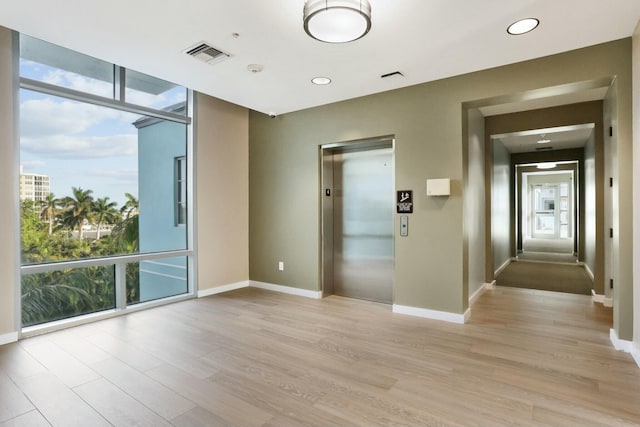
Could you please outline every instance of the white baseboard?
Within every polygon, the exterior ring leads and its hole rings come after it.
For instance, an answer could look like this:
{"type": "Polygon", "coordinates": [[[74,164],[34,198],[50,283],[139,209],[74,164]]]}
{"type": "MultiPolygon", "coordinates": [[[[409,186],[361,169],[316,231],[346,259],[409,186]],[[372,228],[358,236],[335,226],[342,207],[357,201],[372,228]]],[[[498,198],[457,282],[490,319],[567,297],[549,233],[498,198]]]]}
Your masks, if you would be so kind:
{"type": "Polygon", "coordinates": [[[586,263],[579,263],[579,265],[583,265],[584,267],[584,268],[591,279],[593,282],[594,280],[594,274],[586,263]]]}
{"type": "Polygon", "coordinates": [[[490,283],[485,283],[469,297],[469,307],[473,306],[478,299],[488,290],[491,290],[495,288],[495,280],[490,283]]]}
{"type": "Polygon", "coordinates": [[[437,320],[445,321],[453,323],[464,324],[469,318],[471,313],[471,309],[467,309],[464,314],[459,314],[428,309],[394,304],[393,307],[393,312],[396,313],[437,320]]]}
{"type": "Polygon", "coordinates": [[[494,277],[498,275],[512,262],[513,258],[509,258],[496,270],[494,272],[494,277]]]}
{"type": "Polygon", "coordinates": [[[283,293],[315,299],[323,299],[322,291],[315,291],[274,284],[256,281],[250,281],[250,286],[262,289],[274,291],[283,293]]]}
{"type": "Polygon", "coordinates": [[[209,296],[217,294],[231,291],[251,286],[250,285],[250,281],[246,280],[248,281],[243,281],[225,285],[205,289],[197,291],[197,297],[200,298],[209,296]]]}
{"type": "Polygon", "coordinates": [[[19,337],[19,333],[17,332],[11,332],[13,333],[9,333],[1,335],[0,336],[0,345],[3,345],[13,343],[18,341],[19,337]]]}
{"type": "Polygon", "coordinates": [[[483,285],[472,294],[469,298],[469,307],[473,306],[478,299],[483,295],[487,288],[483,285]]]}
{"type": "Polygon", "coordinates": [[[632,345],[631,354],[635,361],[639,368],[640,366],[640,345],[637,343],[632,343],[632,345]]]}
{"type": "Polygon", "coordinates": [[[623,351],[627,353],[630,353],[639,368],[640,366],[640,352],[637,346],[634,342],[630,341],[624,340],[619,339],[615,330],[612,327],[610,330],[610,339],[615,349],[619,351],[623,351]]]}
{"type": "Polygon", "coordinates": [[[592,288],[592,301],[594,302],[603,304],[606,307],[613,307],[613,300],[612,298],[608,298],[605,296],[601,294],[596,294],[594,290],[592,288]]]}

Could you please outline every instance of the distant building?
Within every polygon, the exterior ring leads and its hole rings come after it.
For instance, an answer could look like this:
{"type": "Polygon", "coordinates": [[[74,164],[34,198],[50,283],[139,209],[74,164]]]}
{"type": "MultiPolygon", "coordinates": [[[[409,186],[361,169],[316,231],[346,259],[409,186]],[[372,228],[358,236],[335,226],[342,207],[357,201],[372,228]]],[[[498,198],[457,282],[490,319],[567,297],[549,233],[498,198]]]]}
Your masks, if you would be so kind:
{"type": "MultiPolygon", "coordinates": [[[[138,130],[138,139],[139,249],[141,253],[159,252],[187,248],[186,215],[186,125],[148,117],[144,117],[133,123],[138,130]]],[[[140,302],[187,293],[187,259],[183,256],[158,260],[140,261],[140,302]]],[[[166,110],[176,113],[183,112],[186,106],[183,102],[166,110]]]]}
{"type": "Polygon", "coordinates": [[[20,170],[19,188],[20,194],[20,200],[44,201],[50,193],[50,180],[49,176],[45,175],[26,173],[24,173],[22,164],[20,170]]]}

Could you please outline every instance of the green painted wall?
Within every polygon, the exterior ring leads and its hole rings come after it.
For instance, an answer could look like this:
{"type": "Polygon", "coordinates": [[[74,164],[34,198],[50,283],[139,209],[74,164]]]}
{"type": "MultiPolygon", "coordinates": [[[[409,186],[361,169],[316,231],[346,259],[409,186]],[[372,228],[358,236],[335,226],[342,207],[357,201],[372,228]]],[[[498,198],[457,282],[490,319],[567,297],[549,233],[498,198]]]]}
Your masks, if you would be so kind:
{"type": "MultiPolygon", "coordinates": [[[[464,260],[462,185],[464,161],[466,114],[463,103],[542,88],[616,75],[619,86],[619,126],[625,129],[620,135],[620,150],[630,158],[631,150],[630,120],[631,58],[630,38],[575,51],[341,102],[271,118],[251,111],[249,133],[250,215],[250,279],[311,290],[320,290],[319,148],[322,144],[394,134],[396,141],[396,189],[414,189],[414,213],[410,218],[410,237],[395,239],[395,304],[405,305],[462,314],[466,306],[463,280],[464,260]],[[452,178],[452,195],[447,198],[429,198],[425,196],[425,178],[452,178]],[[279,272],[277,268],[277,261],[285,261],[285,271],[279,272]]],[[[627,173],[621,173],[621,198],[631,198],[630,164],[620,165],[627,173]]],[[[631,272],[631,257],[620,262],[631,272]]],[[[624,227],[631,231],[630,218],[624,218],[624,227]]],[[[631,326],[630,312],[625,314],[631,326]]]]}

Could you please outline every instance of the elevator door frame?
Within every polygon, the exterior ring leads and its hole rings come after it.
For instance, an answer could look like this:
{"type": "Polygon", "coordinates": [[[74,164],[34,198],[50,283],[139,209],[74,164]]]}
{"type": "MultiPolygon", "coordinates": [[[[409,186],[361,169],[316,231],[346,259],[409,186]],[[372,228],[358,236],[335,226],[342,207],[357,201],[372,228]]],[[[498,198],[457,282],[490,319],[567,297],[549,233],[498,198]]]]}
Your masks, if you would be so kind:
{"type": "MultiPolygon", "coordinates": [[[[392,188],[395,188],[395,139],[392,135],[383,137],[326,144],[319,146],[320,168],[321,173],[319,194],[321,199],[320,225],[321,245],[320,279],[323,297],[334,295],[334,260],[333,215],[334,211],[333,184],[333,171],[332,158],[334,154],[339,153],[365,151],[372,151],[378,149],[391,148],[392,152],[392,188]],[[327,196],[326,189],[330,189],[331,195],[327,196]]],[[[395,277],[395,216],[394,214],[392,240],[392,277],[395,277]]],[[[392,280],[391,288],[392,292],[392,304],[395,299],[395,280],[392,280]]],[[[393,202],[393,193],[390,198],[393,202]]]]}

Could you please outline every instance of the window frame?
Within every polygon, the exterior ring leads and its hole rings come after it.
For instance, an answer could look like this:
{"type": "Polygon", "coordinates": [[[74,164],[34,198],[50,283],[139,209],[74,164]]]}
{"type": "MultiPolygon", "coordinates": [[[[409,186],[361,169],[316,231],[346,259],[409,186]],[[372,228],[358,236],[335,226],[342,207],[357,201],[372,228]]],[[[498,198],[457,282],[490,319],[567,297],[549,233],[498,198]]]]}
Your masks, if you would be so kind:
{"type": "Polygon", "coordinates": [[[174,158],[174,224],[176,227],[181,226],[187,226],[188,211],[187,194],[188,196],[187,187],[189,182],[188,177],[187,159],[186,156],[179,156],[174,158]]]}

